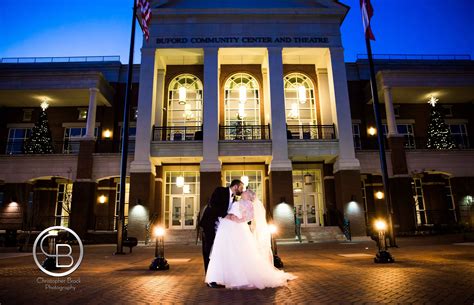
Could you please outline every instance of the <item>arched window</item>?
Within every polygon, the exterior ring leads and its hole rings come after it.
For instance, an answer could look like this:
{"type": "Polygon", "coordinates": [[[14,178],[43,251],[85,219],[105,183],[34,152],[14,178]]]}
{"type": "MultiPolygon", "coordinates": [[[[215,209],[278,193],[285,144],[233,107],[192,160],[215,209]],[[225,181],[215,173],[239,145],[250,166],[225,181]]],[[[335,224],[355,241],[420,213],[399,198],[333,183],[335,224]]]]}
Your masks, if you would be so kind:
{"type": "Polygon", "coordinates": [[[232,128],[226,129],[226,139],[239,138],[246,139],[251,134],[247,135],[246,133],[251,133],[251,129],[240,129],[243,126],[261,125],[260,114],[260,100],[259,85],[256,79],[251,75],[244,73],[236,73],[227,79],[224,88],[225,103],[224,110],[225,111],[224,120],[225,125],[232,128]]]}
{"type": "Polygon", "coordinates": [[[167,127],[200,127],[202,123],[203,91],[203,86],[198,77],[190,74],[182,74],[175,77],[170,83],[168,90],[168,100],[167,123],[167,127]]]}
{"type": "Polygon", "coordinates": [[[314,86],[311,80],[306,75],[299,73],[291,73],[284,77],[285,106],[287,122],[288,125],[316,125],[317,123],[316,108],[314,86]]]}

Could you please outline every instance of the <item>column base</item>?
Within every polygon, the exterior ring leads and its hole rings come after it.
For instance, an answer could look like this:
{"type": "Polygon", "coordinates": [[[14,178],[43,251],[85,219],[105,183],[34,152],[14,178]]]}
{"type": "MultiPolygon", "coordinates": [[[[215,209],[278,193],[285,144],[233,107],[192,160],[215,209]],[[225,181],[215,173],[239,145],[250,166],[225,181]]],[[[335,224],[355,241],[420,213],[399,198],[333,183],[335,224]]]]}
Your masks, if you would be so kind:
{"type": "Polygon", "coordinates": [[[269,209],[272,211],[273,221],[278,228],[277,238],[295,238],[294,208],[293,190],[292,179],[292,171],[271,171],[269,177],[270,175],[270,198],[269,209]]]}
{"type": "Polygon", "coordinates": [[[367,234],[364,211],[364,205],[362,199],[360,170],[340,170],[334,174],[335,182],[336,206],[339,212],[342,212],[344,218],[348,219],[350,222],[351,236],[366,236],[367,234]]]}
{"type": "Polygon", "coordinates": [[[144,241],[147,235],[146,226],[149,224],[150,214],[154,212],[155,202],[155,175],[152,173],[132,173],[130,175],[130,188],[128,222],[128,237],[135,237],[140,241],[144,241]]]}

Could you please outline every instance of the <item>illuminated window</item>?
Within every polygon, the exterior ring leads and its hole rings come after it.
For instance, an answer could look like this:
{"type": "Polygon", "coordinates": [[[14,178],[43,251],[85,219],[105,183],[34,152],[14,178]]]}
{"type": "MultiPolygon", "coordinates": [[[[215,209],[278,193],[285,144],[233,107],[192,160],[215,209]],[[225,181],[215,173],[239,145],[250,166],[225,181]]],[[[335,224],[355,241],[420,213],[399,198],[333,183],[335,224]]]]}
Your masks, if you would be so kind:
{"type": "Polygon", "coordinates": [[[174,78],[171,82],[168,89],[168,113],[167,126],[195,126],[200,127],[202,123],[203,91],[203,86],[201,81],[196,76],[189,74],[183,74],[174,78]]]}
{"type": "Polygon", "coordinates": [[[311,80],[303,74],[299,73],[292,73],[284,77],[285,106],[287,122],[288,125],[317,125],[316,108],[314,86],[311,80]]]}

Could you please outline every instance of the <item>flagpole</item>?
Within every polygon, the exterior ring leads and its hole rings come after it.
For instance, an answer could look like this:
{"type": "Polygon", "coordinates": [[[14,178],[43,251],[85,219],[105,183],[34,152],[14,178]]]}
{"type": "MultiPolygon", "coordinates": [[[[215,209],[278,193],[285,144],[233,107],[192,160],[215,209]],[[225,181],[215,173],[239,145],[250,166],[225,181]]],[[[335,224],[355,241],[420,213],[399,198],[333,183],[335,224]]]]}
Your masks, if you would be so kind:
{"type": "Polygon", "coordinates": [[[121,156],[120,171],[120,188],[117,225],[117,250],[115,254],[125,254],[123,251],[124,216],[126,185],[126,174],[128,151],[129,116],[129,108],[131,97],[132,84],[133,64],[134,46],[135,38],[136,18],[137,0],[133,0],[132,24],[130,44],[129,57],[127,81],[124,105],[123,117],[122,134],[121,156]]]}
{"type": "Polygon", "coordinates": [[[379,150],[379,156],[381,165],[382,177],[383,184],[385,196],[389,231],[389,238],[391,247],[397,247],[393,227],[393,210],[391,202],[391,197],[389,185],[389,179],[385,152],[384,141],[384,133],[379,106],[378,92],[375,74],[375,70],[374,66],[372,53],[370,39],[365,35],[366,44],[368,56],[369,65],[370,69],[370,75],[371,91],[373,99],[373,108],[375,117],[375,121],[377,130],[377,134],[379,150]]]}

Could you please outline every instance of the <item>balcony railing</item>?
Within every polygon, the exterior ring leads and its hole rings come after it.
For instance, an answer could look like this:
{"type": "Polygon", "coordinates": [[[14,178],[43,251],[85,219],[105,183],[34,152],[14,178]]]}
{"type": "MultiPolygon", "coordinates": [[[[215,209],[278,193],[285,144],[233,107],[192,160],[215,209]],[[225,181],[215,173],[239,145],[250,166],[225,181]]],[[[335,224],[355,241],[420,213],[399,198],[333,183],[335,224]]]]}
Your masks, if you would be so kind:
{"type": "Polygon", "coordinates": [[[267,140],[271,139],[270,134],[270,124],[266,125],[219,125],[219,136],[220,140],[230,140],[234,141],[235,140],[240,141],[267,140]]]}
{"type": "Polygon", "coordinates": [[[287,125],[287,138],[290,139],[313,140],[329,140],[336,139],[335,129],[335,125],[287,125]]]}
{"type": "Polygon", "coordinates": [[[120,61],[120,56],[74,56],[70,57],[25,57],[5,58],[1,58],[0,63],[53,63],[86,62],[101,62],[120,61]]]}
{"type": "Polygon", "coordinates": [[[152,137],[153,141],[202,141],[203,137],[202,126],[155,126],[153,129],[153,135],[152,137]]]}

